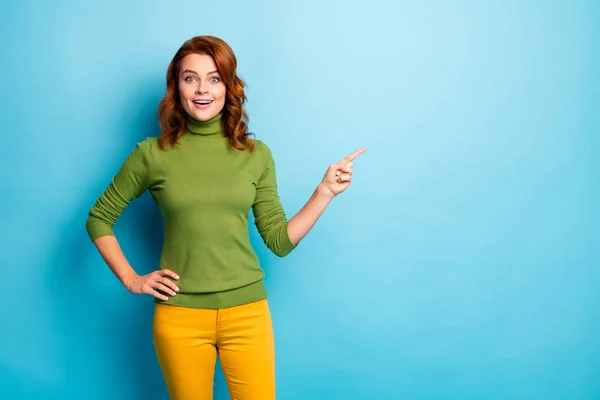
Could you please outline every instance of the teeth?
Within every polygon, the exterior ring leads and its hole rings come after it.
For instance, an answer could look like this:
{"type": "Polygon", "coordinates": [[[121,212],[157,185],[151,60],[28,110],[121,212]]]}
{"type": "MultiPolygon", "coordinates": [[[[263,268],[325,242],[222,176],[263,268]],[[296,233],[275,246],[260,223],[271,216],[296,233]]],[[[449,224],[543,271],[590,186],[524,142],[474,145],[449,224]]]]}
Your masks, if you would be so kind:
{"type": "Polygon", "coordinates": [[[194,101],[194,103],[199,104],[209,104],[212,102],[210,101],[194,101]]]}

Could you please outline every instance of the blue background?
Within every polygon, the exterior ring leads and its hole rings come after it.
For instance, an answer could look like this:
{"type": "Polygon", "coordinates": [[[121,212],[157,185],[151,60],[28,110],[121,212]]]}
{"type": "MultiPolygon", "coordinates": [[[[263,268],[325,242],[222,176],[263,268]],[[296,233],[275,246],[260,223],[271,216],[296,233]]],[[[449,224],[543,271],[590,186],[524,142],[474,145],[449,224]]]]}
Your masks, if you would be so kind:
{"type": "MultiPolygon", "coordinates": [[[[87,237],[84,226],[88,211],[136,142],[159,133],[155,113],[163,93],[166,68],[182,41],[199,34],[217,35],[231,44],[239,60],[239,73],[248,83],[250,129],[271,147],[276,159],[281,198],[289,218],[305,204],[328,166],[361,146],[369,150],[356,161],[354,181],[348,191],[336,198],[298,249],[282,260],[267,252],[253,226],[252,240],[266,270],[277,343],[278,398],[287,400],[332,399],[600,399],[599,199],[600,5],[597,1],[326,1],[263,2],[139,1],[24,1],[3,2],[0,8],[2,157],[2,305],[0,315],[0,392],[5,399],[163,399],[167,397],[151,339],[152,298],[130,295],[116,280],[87,237]]],[[[162,237],[160,214],[147,193],[127,209],[115,227],[124,252],[140,274],[157,267],[162,237]]],[[[215,399],[228,399],[221,370],[217,371],[215,399]]]]}

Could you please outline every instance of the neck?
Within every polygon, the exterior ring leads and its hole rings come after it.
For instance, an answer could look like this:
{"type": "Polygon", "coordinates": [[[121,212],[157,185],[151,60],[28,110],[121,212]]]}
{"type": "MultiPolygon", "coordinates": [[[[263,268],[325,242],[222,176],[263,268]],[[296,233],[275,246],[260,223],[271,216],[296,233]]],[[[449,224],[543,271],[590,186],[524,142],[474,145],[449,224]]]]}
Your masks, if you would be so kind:
{"type": "Polygon", "coordinates": [[[220,113],[214,117],[209,120],[205,121],[200,121],[195,119],[188,115],[187,114],[186,121],[186,127],[189,132],[193,134],[203,136],[220,137],[224,136],[222,125],[222,114],[220,113]]]}

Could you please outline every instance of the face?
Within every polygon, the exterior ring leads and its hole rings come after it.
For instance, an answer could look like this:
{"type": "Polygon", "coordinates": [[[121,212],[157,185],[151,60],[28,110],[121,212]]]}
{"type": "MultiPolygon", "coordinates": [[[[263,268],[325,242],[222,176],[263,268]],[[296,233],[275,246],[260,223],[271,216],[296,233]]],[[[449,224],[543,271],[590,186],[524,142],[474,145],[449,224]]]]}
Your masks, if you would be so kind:
{"type": "Polygon", "coordinates": [[[178,85],[180,100],[185,111],[193,118],[200,121],[206,121],[216,116],[224,108],[226,88],[217,69],[212,57],[208,55],[192,54],[187,56],[182,60],[178,80],[178,85]]]}

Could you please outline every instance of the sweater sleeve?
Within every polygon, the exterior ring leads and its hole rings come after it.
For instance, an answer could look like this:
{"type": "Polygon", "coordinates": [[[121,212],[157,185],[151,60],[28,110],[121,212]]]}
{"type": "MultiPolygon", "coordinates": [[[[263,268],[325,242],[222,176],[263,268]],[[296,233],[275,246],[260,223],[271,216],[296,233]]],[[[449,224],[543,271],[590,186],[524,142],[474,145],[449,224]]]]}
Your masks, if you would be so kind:
{"type": "Polygon", "coordinates": [[[256,196],[252,207],[255,219],[255,224],[266,246],[275,254],[279,257],[284,257],[297,247],[290,240],[287,229],[288,222],[279,197],[277,186],[275,164],[271,151],[263,142],[256,140],[256,151],[261,153],[264,168],[256,187],[256,196]]]}
{"type": "Polygon", "coordinates": [[[103,236],[114,236],[113,227],[116,221],[119,217],[124,209],[132,200],[141,196],[148,187],[149,181],[149,169],[148,158],[149,142],[147,138],[145,141],[138,143],[125,160],[107,188],[100,196],[93,207],[89,210],[86,226],[87,233],[92,241],[103,236]]]}

